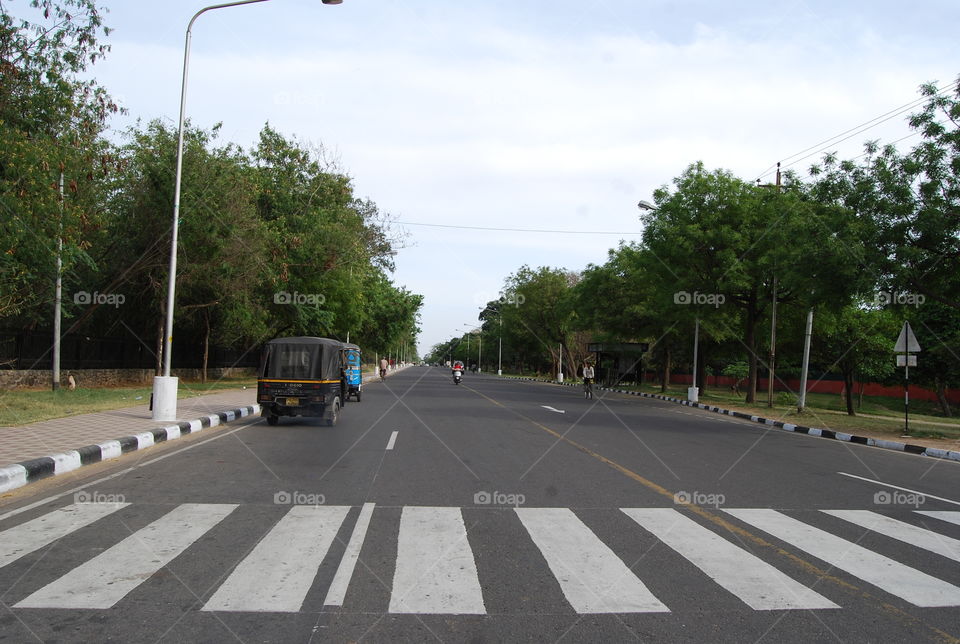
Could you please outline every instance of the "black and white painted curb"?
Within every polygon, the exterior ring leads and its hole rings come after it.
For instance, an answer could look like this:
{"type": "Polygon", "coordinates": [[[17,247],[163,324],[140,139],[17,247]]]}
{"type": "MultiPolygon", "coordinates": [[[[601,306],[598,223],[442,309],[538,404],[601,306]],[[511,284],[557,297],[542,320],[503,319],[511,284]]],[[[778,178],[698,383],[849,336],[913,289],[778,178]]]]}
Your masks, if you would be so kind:
{"type": "Polygon", "coordinates": [[[203,429],[220,425],[248,416],[260,414],[260,405],[253,405],[207,415],[195,420],[185,421],[99,444],[91,445],[52,456],[36,458],[0,468],[0,493],[15,489],[38,480],[72,471],[82,466],[96,463],[119,457],[123,454],[147,448],[159,443],[174,440],[182,436],[198,432],[203,429]]]}
{"type": "MultiPolygon", "coordinates": [[[[826,429],[809,427],[766,418],[742,412],[729,410],[700,403],[693,403],[684,399],[655,394],[603,387],[596,387],[602,390],[617,393],[656,399],[710,411],[743,419],[797,433],[904,452],[937,458],[941,458],[960,462],[960,452],[849,434],[826,429]]],[[[570,386],[583,386],[579,383],[568,382],[560,383],[554,380],[509,376],[512,379],[570,386]]]]}

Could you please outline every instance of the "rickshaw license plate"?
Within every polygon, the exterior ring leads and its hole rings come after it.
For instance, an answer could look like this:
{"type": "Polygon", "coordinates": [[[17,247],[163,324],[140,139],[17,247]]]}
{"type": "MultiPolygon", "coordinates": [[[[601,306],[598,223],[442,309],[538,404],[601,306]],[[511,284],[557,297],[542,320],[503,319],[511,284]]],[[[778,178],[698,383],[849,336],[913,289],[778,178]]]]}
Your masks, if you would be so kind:
{"type": "Polygon", "coordinates": [[[286,398],[285,401],[285,405],[288,406],[298,406],[299,404],[299,398],[286,398]]]}

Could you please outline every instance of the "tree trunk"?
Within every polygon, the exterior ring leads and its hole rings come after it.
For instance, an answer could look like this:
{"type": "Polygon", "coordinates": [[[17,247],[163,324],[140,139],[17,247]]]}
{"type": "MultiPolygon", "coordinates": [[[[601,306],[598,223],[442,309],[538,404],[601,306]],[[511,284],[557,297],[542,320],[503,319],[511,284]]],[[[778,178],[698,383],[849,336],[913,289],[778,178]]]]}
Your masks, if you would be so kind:
{"type": "Polygon", "coordinates": [[[671,351],[668,346],[664,351],[662,370],[661,393],[665,393],[669,383],[671,375],[671,351]]]}
{"type": "Polygon", "coordinates": [[[210,326],[209,316],[204,314],[205,322],[205,332],[204,341],[203,358],[201,376],[201,382],[206,385],[207,382],[207,376],[209,352],[210,326]]]}
{"type": "Polygon", "coordinates": [[[746,312],[745,331],[745,339],[749,354],[748,357],[749,371],[747,389],[745,403],[754,403],[756,398],[758,371],[758,357],[756,351],[756,336],[757,318],[756,307],[751,303],[746,312]]]}
{"type": "Polygon", "coordinates": [[[858,400],[857,409],[862,409],[863,397],[866,383],[862,380],[859,384],[858,393],[858,400]]]}
{"type": "Polygon", "coordinates": [[[854,375],[852,371],[848,371],[844,370],[843,376],[845,385],[845,397],[847,412],[849,416],[854,416],[856,415],[853,402],[854,390],[854,375]]]}
{"type": "Polygon", "coordinates": [[[708,385],[706,374],[706,366],[705,353],[702,349],[703,345],[701,342],[700,349],[698,350],[696,379],[700,394],[706,394],[708,385]]]}
{"type": "Polygon", "coordinates": [[[945,381],[939,377],[935,377],[935,392],[942,412],[945,417],[952,417],[952,411],[946,395],[945,381]]]}

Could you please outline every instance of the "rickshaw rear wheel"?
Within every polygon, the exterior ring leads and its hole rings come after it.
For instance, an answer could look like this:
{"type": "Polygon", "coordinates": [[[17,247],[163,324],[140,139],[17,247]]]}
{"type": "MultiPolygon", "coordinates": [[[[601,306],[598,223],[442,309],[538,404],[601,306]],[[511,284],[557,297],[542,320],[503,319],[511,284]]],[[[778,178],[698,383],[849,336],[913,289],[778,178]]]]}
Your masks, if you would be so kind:
{"type": "Polygon", "coordinates": [[[266,417],[268,425],[273,426],[278,425],[279,421],[279,416],[272,414],[268,414],[266,417]]]}
{"type": "Polygon", "coordinates": [[[340,399],[338,395],[334,400],[331,406],[331,410],[329,415],[326,420],[326,426],[334,426],[337,422],[339,416],[340,408],[340,399]]]}

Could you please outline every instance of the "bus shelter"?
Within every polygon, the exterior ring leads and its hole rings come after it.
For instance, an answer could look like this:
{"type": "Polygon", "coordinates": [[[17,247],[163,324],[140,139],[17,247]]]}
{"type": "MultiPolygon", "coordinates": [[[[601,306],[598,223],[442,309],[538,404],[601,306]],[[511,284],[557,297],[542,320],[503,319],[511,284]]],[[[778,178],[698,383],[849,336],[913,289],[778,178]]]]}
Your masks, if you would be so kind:
{"type": "Polygon", "coordinates": [[[643,366],[643,355],[649,348],[649,343],[588,343],[588,352],[593,353],[596,375],[596,381],[606,386],[610,386],[627,382],[640,384],[643,366]]]}

